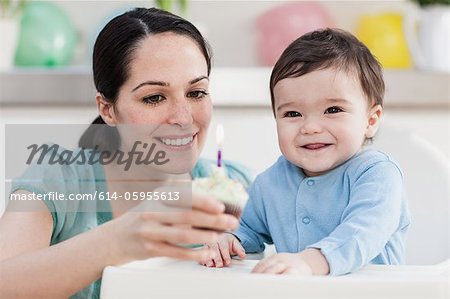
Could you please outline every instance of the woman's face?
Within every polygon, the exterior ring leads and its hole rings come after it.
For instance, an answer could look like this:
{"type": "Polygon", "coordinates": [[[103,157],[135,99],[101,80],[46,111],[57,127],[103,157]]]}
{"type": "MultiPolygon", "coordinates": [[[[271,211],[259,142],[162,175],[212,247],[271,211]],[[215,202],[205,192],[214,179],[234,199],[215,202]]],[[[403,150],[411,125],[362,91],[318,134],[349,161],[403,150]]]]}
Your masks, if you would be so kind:
{"type": "MultiPolygon", "coordinates": [[[[155,151],[164,151],[171,160],[168,164],[180,166],[180,169],[168,172],[175,173],[182,173],[191,169],[197,160],[205,142],[207,131],[211,118],[212,106],[209,94],[209,83],[206,60],[200,49],[194,41],[188,37],[172,33],[163,33],[150,36],[142,40],[133,55],[129,71],[129,78],[121,88],[114,109],[110,109],[114,125],[118,124],[123,142],[127,139],[120,128],[122,124],[131,125],[136,128],[134,132],[144,137],[144,142],[156,145],[155,151]]],[[[129,143],[127,147],[133,146],[129,143]]]]}

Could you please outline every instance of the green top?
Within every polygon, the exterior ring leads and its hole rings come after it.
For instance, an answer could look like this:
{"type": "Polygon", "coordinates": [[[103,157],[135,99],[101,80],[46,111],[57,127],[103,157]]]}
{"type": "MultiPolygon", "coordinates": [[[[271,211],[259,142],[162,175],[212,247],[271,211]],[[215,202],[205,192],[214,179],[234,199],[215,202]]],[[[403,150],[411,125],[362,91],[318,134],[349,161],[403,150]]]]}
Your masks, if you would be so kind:
{"type": "MultiPolygon", "coordinates": [[[[48,165],[45,161],[40,165],[32,164],[21,177],[14,180],[11,187],[11,193],[20,190],[24,190],[44,195],[50,192],[57,192],[61,194],[91,194],[108,191],[105,183],[103,166],[99,164],[81,164],[73,163],[69,165],[48,165]]],[[[112,219],[112,214],[109,201],[59,200],[43,200],[52,214],[53,222],[53,230],[51,238],[51,246],[96,227],[112,219]]],[[[235,163],[224,161],[223,165],[229,177],[242,182],[247,189],[252,179],[248,170],[235,163]]],[[[193,178],[206,177],[212,175],[214,161],[203,159],[199,159],[191,173],[193,178]]],[[[73,296],[70,298],[99,298],[101,278],[73,296]]],[[[65,149],[61,148],[59,153],[65,149]]],[[[77,149],[75,153],[81,150],[77,149]]]]}

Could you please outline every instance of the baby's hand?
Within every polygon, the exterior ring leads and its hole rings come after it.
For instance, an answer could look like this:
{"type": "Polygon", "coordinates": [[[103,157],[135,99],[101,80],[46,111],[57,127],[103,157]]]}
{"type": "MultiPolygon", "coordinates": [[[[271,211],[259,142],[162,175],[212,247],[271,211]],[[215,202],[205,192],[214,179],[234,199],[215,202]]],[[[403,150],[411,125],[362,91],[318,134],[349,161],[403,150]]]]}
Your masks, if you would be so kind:
{"type": "Polygon", "coordinates": [[[308,275],[312,275],[312,271],[311,267],[307,264],[303,257],[298,253],[280,253],[268,257],[262,260],[256,265],[252,271],[252,273],[280,274],[287,274],[308,275]]]}
{"type": "Polygon", "coordinates": [[[218,267],[218,268],[230,265],[231,263],[231,255],[237,255],[241,258],[245,258],[245,251],[241,245],[238,239],[233,235],[229,233],[224,233],[219,236],[219,240],[217,243],[204,245],[211,249],[213,253],[209,258],[200,262],[203,265],[209,267],[218,267]]]}

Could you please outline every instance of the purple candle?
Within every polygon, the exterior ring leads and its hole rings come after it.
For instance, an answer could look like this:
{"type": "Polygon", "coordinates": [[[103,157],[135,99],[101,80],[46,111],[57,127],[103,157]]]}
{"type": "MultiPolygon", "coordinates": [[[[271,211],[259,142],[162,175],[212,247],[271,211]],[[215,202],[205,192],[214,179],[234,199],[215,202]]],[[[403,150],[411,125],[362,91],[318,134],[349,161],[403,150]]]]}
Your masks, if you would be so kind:
{"type": "Polygon", "coordinates": [[[220,148],[219,150],[218,148],[217,163],[217,167],[221,167],[222,165],[221,166],[222,161],[221,154],[222,153],[220,148]]]}
{"type": "Polygon", "coordinates": [[[216,142],[218,146],[217,161],[217,167],[221,167],[222,165],[222,148],[224,140],[224,131],[223,126],[222,124],[218,124],[216,130],[216,142]]]}

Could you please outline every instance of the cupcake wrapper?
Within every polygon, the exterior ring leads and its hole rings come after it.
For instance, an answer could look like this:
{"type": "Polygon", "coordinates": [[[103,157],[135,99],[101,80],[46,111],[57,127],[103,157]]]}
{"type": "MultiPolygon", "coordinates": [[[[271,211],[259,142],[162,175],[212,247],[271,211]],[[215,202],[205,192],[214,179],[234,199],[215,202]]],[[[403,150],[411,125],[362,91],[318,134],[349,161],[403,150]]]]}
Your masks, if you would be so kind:
{"type": "Polygon", "coordinates": [[[228,214],[232,215],[239,219],[242,213],[242,208],[239,206],[234,204],[226,203],[224,201],[225,209],[225,213],[228,214]]]}

